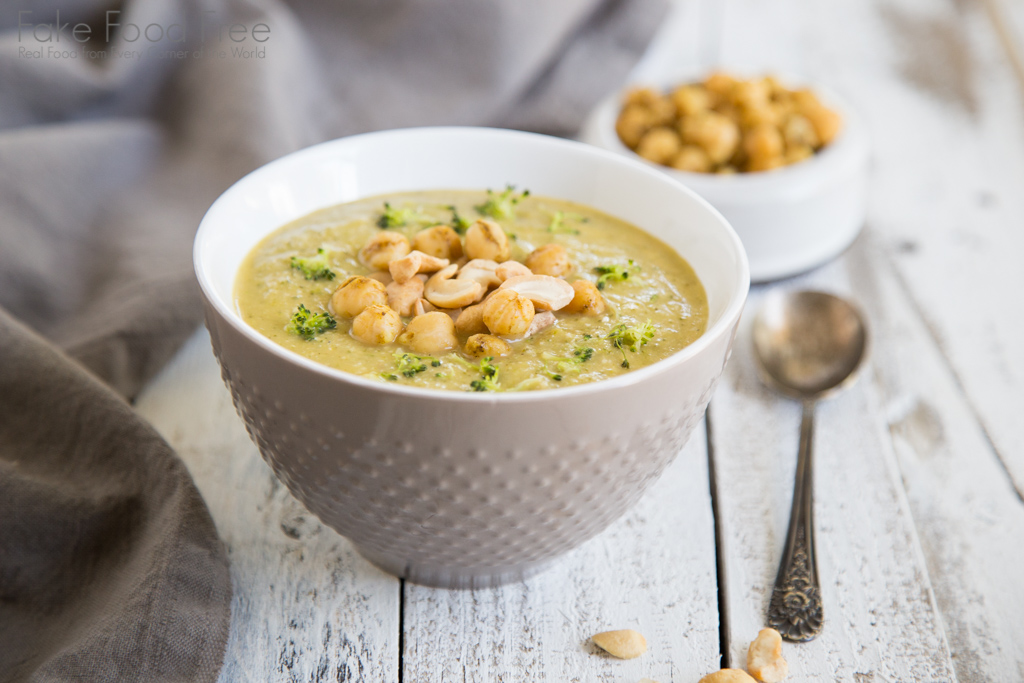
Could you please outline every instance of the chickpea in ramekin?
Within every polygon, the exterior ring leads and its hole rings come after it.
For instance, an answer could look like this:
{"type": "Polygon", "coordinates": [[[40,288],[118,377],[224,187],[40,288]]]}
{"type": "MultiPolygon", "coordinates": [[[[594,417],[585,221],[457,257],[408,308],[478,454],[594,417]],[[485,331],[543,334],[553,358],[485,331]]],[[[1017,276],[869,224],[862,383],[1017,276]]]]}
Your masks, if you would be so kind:
{"type": "Polygon", "coordinates": [[[840,115],[823,104],[811,89],[789,89],[772,76],[744,80],[724,73],[713,73],[701,82],[684,84],[664,93],[650,88],[637,88],[626,94],[616,124],[617,135],[627,147],[651,162],[688,172],[730,174],[773,170],[811,158],[834,139],[843,125],[840,115]]]}

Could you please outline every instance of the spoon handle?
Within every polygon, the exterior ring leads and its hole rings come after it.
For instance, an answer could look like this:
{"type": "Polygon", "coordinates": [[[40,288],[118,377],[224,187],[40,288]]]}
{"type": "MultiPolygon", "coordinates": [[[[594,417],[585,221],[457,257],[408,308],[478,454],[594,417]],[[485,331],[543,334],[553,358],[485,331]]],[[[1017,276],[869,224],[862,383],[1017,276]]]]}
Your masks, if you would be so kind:
{"type": "Polygon", "coordinates": [[[768,610],[768,625],[776,630],[787,640],[801,642],[812,640],[820,633],[823,625],[823,613],[814,542],[813,491],[813,437],[814,405],[812,400],[804,403],[791,516],[783,556],[775,582],[768,610]]]}

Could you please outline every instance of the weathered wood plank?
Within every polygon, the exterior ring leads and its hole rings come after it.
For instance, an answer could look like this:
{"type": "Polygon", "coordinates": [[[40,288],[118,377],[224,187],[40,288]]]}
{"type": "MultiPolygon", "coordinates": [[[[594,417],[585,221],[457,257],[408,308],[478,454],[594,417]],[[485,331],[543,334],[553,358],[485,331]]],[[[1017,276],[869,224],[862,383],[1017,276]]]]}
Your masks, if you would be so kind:
{"type": "MultiPolygon", "coordinates": [[[[811,643],[786,645],[784,649],[792,674],[802,680],[845,681],[882,680],[953,681],[953,668],[912,519],[899,479],[888,435],[880,421],[881,411],[862,382],[817,407],[815,445],[817,543],[826,625],[822,634],[811,643]]],[[[716,469],[718,509],[722,526],[730,663],[743,666],[748,644],[762,627],[788,523],[800,419],[799,404],[777,397],[760,384],[753,365],[749,326],[765,288],[754,290],[725,380],[711,403],[712,445],[716,469]]],[[[844,283],[842,264],[835,264],[782,286],[842,291],[844,283]]]]}
{"type": "Polygon", "coordinates": [[[429,681],[514,682],[527,681],[634,682],[646,676],[659,681],[693,681],[718,667],[719,636],[715,553],[704,434],[701,428],[663,477],[632,511],[606,531],[526,583],[489,590],[457,592],[406,585],[404,680],[420,683],[429,681]],[[620,661],[600,653],[587,639],[596,632],[631,627],[646,635],[649,652],[637,660],[620,661]]]}
{"type": "Polygon", "coordinates": [[[222,384],[206,330],[199,330],[138,399],[136,408],[157,428],[185,461],[229,550],[233,585],[232,624],[220,681],[398,681],[399,581],[384,574],[357,555],[348,541],[323,525],[297,502],[263,462],[236,415],[228,392],[222,384]]]}
{"type": "Polygon", "coordinates": [[[876,355],[871,387],[883,407],[905,486],[961,683],[1004,680],[1024,680],[1024,584],[1021,580],[1024,548],[1011,539],[1024,539],[1024,509],[940,351],[892,268],[877,249],[853,251],[848,261],[855,292],[873,320],[876,355]]]}

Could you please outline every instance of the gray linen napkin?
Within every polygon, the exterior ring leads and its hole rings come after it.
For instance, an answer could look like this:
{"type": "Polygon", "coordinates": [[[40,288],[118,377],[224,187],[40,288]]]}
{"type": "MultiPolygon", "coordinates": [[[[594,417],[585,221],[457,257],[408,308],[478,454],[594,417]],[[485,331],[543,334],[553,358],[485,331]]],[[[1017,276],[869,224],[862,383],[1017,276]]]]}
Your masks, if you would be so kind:
{"type": "Polygon", "coordinates": [[[166,445],[124,404],[22,324],[37,332],[130,399],[201,322],[201,312],[190,259],[191,240],[202,214],[216,196],[248,171],[293,150],[342,135],[392,127],[444,124],[508,126],[564,135],[573,134],[587,110],[625,77],[664,14],[666,0],[207,0],[8,0],[0,4],[0,311],[0,332],[0,680],[214,680],[224,646],[230,596],[225,553],[187,472],[166,445]],[[231,43],[230,25],[265,25],[264,42],[231,43]],[[78,44],[71,33],[79,22],[91,26],[91,39],[78,44]],[[40,25],[54,24],[60,9],[61,39],[40,25]],[[232,55],[233,47],[262,49],[256,54],[232,55]],[[186,28],[185,43],[169,28],[174,23],[186,28]],[[155,28],[139,39],[129,25],[155,28]],[[120,23],[105,41],[106,23],[120,23]]]}

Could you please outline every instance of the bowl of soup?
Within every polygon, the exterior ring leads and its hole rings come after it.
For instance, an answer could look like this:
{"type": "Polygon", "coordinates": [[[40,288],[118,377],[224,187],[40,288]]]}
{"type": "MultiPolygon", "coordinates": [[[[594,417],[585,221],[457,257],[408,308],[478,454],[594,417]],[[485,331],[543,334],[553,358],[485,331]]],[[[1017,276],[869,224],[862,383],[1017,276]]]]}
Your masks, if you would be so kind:
{"type": "Polygon", "coordinates": [[[655,84],[635,84],[609,96],[589,115],[580,137],[584,141],[648,164],[688,186],[720,210],[741,237],[749,258],[752,281],[761,283],[795,275],[827,262],[848,248],[865,223],[869,150],[866,128],[852,104],[830,89],[796,76],[779,77],[716,72],[690,75],[655,84]]]}
{"type": "Polygon", "coordinates": [[[727,359],[750,281],[743,245],[722,216],[687,188],[644,165],[580,143],[520,132],[473,128],[423,128],[371,133],[316,145],[266,165],[237,182],[210,207],[195,238],[194,259],[213,347],[240,416],[258,449],[277,475],[310,511],[350,540],[364,557],[389,572],[419,583],[456,588],[489,586],[523,578],[598,533],[630,507],[676,456],[701,418],[727,359]]]}

